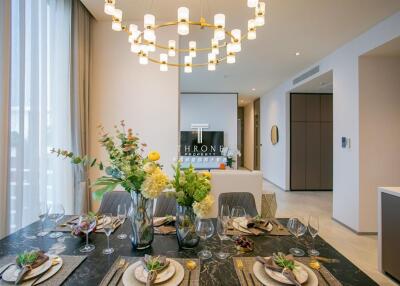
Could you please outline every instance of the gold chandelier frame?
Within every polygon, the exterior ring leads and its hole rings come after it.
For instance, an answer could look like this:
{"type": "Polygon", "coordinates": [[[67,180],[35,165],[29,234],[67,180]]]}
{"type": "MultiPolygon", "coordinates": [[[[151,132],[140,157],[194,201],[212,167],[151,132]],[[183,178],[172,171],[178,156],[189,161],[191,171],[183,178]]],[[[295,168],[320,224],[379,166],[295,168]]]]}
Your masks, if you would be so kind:
{"type": "MultiPolygon", "coordinates": [[[[184,22],[192,26],[200,26],[202,29],[207,28],[214,30],[220,28],[222,28],[210,23],[209,23],[203,18],[201,18],[200,21],[172,21],[166,22],[152,26],[151,28],[155,31],[161,28],[172,26],[176,26],[180,23],[184,22]]],[[[178,53],[181,53],[193,51],[200,52],[212,51],[213,47],[208,47],[204,48],[197,48],[193,49],[181,48],[177,48],[173,49],[178,53]]],[[[177,63],[161,62],[160,60],[147,56],[148,60],[154,63],[163,64],[174,67],[183,67],[188,66],[184,63],[177,63]]],[[[225,34],[229,37],[235,42],[242,41],[247,39],[247,33],[242,36],[241,39],[236,39],[229,31],[225,30],[225,34]]],[[[208,66],[209,62],[205,63],[193,63],[189,66],[195,67],[199,67],[208,66]]],[[[171,49],[168,46],[162,45],[156,43],[154,46],[167,51],[171,49]]],[[[216,59],[216,65],[227,59],[227,55],[216,59]]],[[[127,32],[129,37],[131,35],[130,31],[126,25],[122,25],[122,31],[127,32]]],[[[228,46],[226,41],[218,46],[218,49],[228,46]]],[[[144,31],[143,30],[138,38],[143,38],[144,31]]],[[[149,41],[145,41],[146,44],[152,44],[149,41]]],[[[113,21],[118,20],[113,17],[113,21]]],[[[137,53],[140,57],[141,52],[137,53]]],[[[133,41],[138,41],[137,39],[133,41]]]]}

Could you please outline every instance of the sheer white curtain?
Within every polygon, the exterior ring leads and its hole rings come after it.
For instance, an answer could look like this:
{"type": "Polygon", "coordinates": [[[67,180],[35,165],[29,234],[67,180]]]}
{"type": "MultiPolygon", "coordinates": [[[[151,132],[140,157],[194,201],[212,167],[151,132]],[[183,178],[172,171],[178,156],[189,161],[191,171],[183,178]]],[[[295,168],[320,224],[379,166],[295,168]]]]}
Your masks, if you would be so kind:
{"type": "Polygon", "coordinates": [[[71,49],[71,0],[12,0],[11,29],[12,33],[11,72],[10,134],[9,183],[9,233],[36,220],[39,212],[39,203],[45,201],[52,203],[58,202],[63,204],[67,213],[73,213],[73,174],[72,167],[69,161],[60,159],[49,153],[51,147],[70,149],[72,145],[71,132],[70,75],[71,49]]]}

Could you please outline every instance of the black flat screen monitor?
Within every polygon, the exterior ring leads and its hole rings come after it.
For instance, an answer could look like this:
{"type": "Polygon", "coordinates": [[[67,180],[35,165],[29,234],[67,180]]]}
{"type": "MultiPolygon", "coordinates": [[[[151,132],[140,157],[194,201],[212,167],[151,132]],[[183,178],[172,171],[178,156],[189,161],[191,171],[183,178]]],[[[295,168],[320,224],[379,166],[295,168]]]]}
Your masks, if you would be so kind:
{"type": "Polygon", "coordinates": [[[221,151],[224,146],[224,131],[203,131],[200,137],[197,131],[181,131],[181,139],[180,152],[181,156],[221,156],[221,151]]]}

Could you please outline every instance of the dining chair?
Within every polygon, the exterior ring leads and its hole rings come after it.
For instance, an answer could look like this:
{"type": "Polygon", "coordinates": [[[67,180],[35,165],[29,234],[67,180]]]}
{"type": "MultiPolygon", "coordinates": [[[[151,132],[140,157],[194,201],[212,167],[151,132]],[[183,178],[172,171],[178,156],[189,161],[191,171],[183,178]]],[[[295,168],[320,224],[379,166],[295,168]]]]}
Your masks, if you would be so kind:
{"type": "Polygon", "coordinates": [[[164,193],[163,193],[157,198],[155,211],[154,216],[155,217],[162,217],[170,215],[175,216],[176,214],[176,201],[175,197],[172,197],[168,196],[164,193]]]}
{"type": "Polygon", "coordinates": [[[125,191],[111,191],[113,192],[109,192],[105,193],[102,199],[98,214],[110,213],[114,216],[118,215],[117,214],[117,209],[119,204],[125,204],[126,206],[126,210],[128,211],[131,204],[131,197],[129,193],[125,191]]]}
{"type": "Polygon", "coordinates": [[[222,204],[223,205],[228,205],[231,211],[233,209],[232,208],[236,206],[240,206],[244,208],[245,210],[247,215],[249,215],[253,217],[258,215],[254,196],[252,193],[246,192],[230,192],[228,193],[221,193],[218,198],[218,214],[220,213],[222,204]]]}

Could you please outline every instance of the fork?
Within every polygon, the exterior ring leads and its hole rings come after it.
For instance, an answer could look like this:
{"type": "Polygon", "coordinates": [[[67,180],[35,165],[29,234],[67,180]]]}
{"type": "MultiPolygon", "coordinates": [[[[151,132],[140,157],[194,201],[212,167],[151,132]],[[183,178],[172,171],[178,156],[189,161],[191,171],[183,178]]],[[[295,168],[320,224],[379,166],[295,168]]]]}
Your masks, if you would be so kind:
{"type": "Polygon", "coordinates": [[[108,286],[112,281],[118,271],[118,270],[122,269],[125,265],[125,261],[126,262],[124,258],[121,258],[119,261],[117,266],[110,278],[108,284],[107,282],[108,286]]]}
{"type": "Polygon", "coordinates": [[[238,266],[239,271],[241,271],[242,275],[244,278],[246,286],[250,285],[249,284],[247,280],[247,278],[244,271],[244,265],[242,260],[241,259],[237,259],[236,262],[237,268],[238,266]]]}

